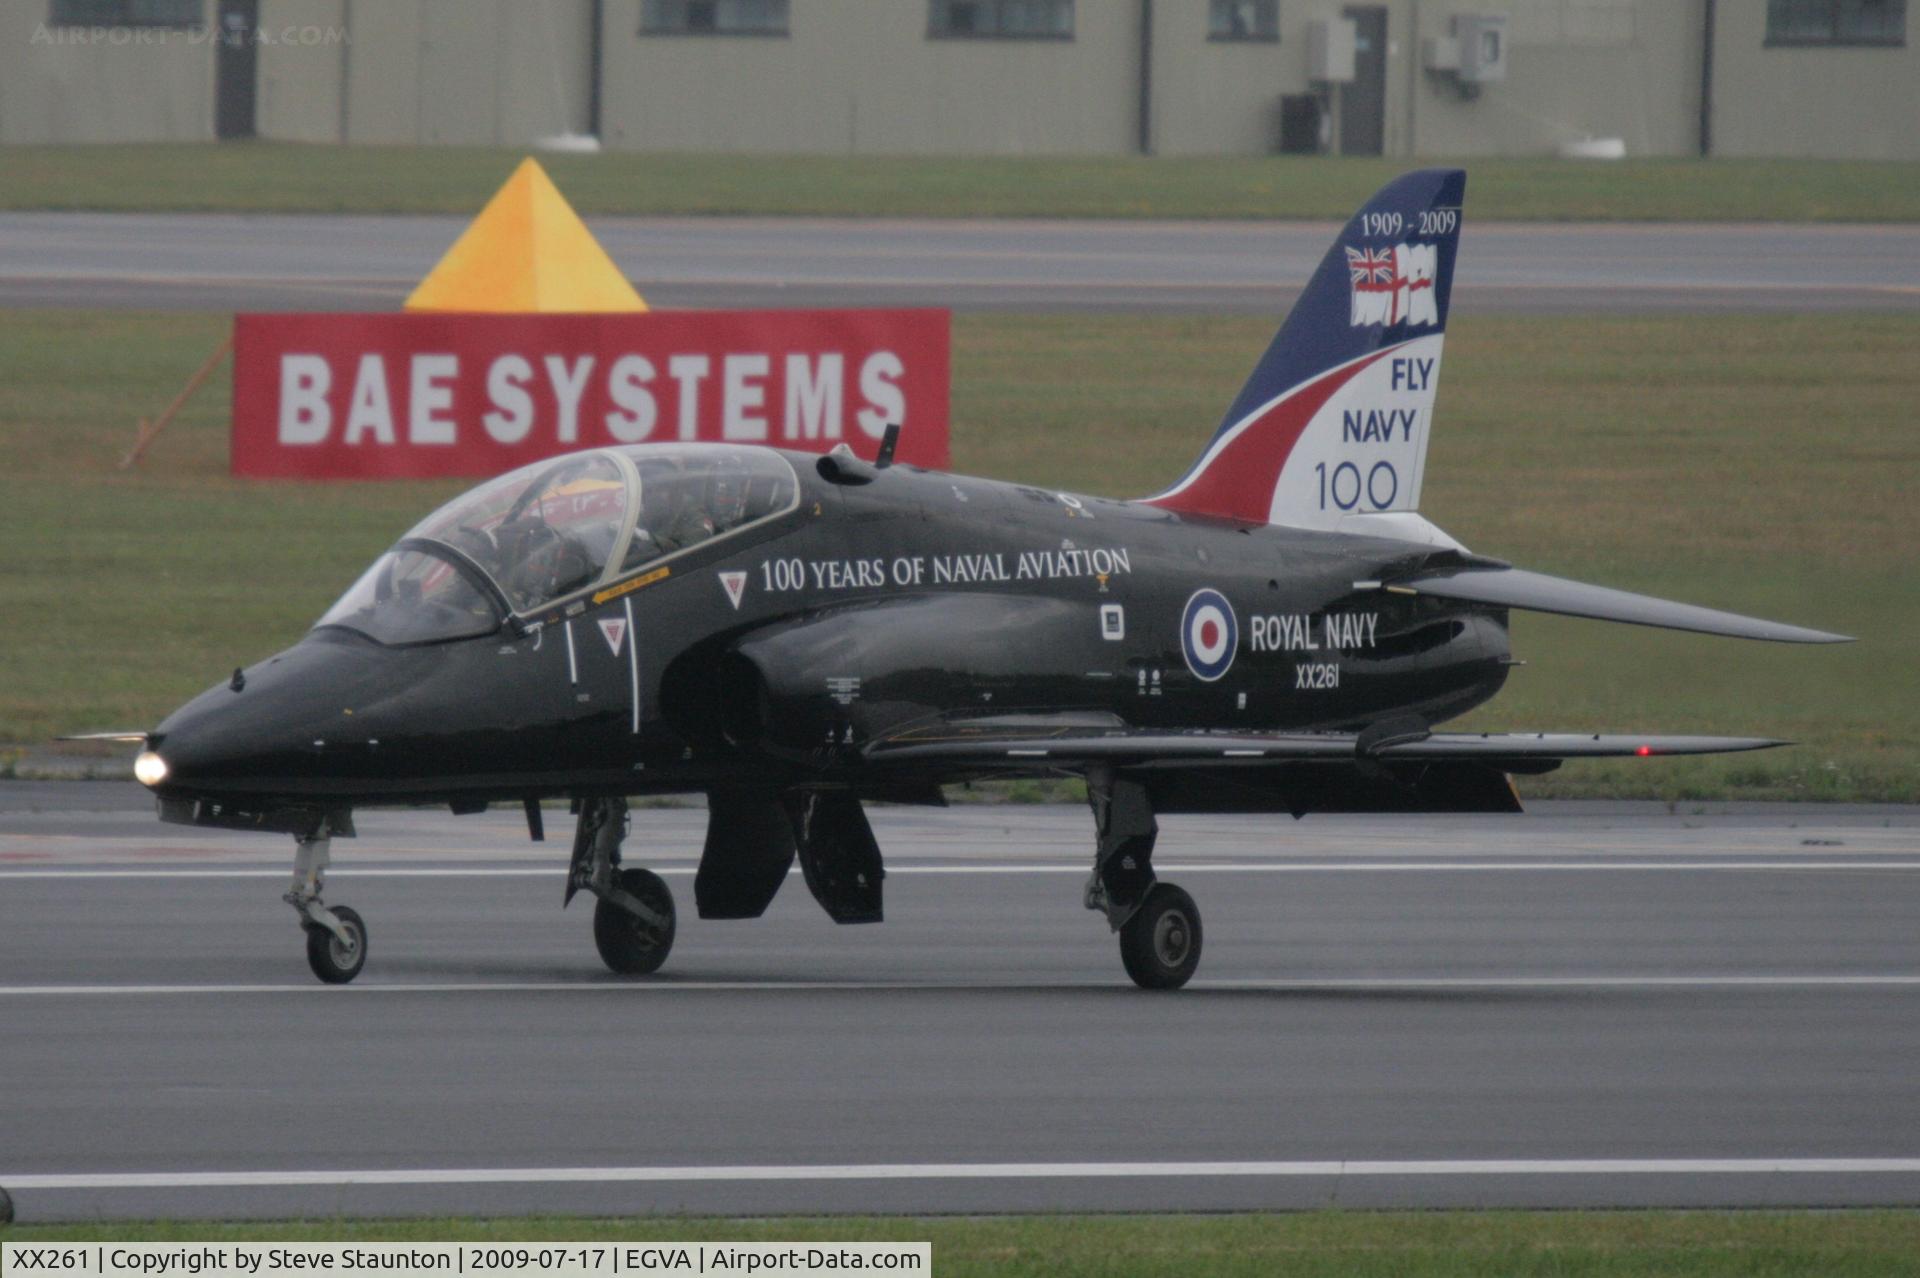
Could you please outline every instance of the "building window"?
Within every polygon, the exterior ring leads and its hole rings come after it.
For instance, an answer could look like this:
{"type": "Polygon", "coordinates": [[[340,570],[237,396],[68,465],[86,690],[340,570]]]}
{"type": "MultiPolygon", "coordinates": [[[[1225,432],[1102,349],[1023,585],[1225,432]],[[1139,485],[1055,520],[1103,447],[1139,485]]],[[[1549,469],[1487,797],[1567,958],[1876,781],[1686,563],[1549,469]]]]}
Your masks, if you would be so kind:
{"type": "Polygon", "coordinates": [[[1072,39],[1074,34],[1074,0],[930,0],[928,34],[930,38],[953,38],[1072,39]]]}
{"type": "Polygon", "coordinates": [[[1901,46],[1905,44],[1906,0],[1769,0],[1765,44],[1769,46],[1901,46]]]}
{"type": "Polygon", "coordinates": [[[54,26],[109,27],[198,27],[204,24],[202,0],[52,0],[49,23],[54,26]]]}
{"type": "Polygon", "coordinates": [[[788,0],[643,0],[640,35],[733,35],[784,36],[789,33],[788,0]]]}
{"type": "Polygon", "coordinates": [[[1278,0],[1210,0],[1208,38],[1217,41],[1241,41],[1274,42],[1279,41],[1278,0]]]}

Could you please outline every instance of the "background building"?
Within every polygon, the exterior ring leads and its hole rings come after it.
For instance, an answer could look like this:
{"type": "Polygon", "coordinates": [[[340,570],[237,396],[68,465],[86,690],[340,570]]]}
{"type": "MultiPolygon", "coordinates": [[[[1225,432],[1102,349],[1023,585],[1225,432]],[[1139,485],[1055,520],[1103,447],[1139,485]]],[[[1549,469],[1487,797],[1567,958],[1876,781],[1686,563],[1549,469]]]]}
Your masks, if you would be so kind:
{"type": "Polygon", "coordinates": [[[1618,139],[1630,156],[1724,155],[1920,159],[1920,53],[1908,42],[1906,0],[1467,0],[1470,6],[1419,0],[1347,5],[1331,0],[6,0],[0,7],[0,141],[49,143],[254,137],[311,142],[519,145],[559,134],[593,135],[613,149],[822,154],[1261,154],[1285,148],[1386,155],[1541,155],[1593,139],[1618,139]]]}

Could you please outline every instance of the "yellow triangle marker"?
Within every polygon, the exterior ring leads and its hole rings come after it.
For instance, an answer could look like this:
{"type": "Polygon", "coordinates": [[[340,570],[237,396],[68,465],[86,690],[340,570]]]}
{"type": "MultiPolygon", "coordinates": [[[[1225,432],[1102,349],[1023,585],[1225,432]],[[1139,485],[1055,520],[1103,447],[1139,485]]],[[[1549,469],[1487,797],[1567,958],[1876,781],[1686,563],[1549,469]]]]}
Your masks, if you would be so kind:
{"type": "Polygon", "coordinates": [[[642,312],[649,309],[537,162],[529,156],[520,165],[404,303],[408,311],[513,312],[642,312]]]}

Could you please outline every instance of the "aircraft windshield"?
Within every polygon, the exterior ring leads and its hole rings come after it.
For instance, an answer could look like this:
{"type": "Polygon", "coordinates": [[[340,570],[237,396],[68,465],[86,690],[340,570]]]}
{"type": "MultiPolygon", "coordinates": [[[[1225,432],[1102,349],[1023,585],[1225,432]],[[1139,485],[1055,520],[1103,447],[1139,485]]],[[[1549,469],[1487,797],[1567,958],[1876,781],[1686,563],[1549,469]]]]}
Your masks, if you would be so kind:
{"type": "Polygon", "coordinates": [[[765,449],[706,445],[645,445],[548,459],[503,475],[455,499],[412,529],[395,550],[382,557],[317,624],[346,626],[387,644],[430,642],[490,633],[504,621],[487,579],[514,613],[524,613],[660,558],[795,507],[799,483],[789,462],[765,449]]]}
{"type": "Polygon", "coordinates": [[[499,627],[503,618],[489,596],[458,570],[450,560],[416,549],[386,552],[316,624],[351,628],[383,644],[401,645],[486,635],[499,627]]]}
{"type": "Polygon", "coordinates": [[[607,455],[593,452],[539,463],[504,475],[442,508],[414,529],[410,536],[443,541],[468,555],[494,580],[515,610],[526,611],[595,582],[602,575],[625,525],[628,507],[628,484],[619,466],[607,455]]]}

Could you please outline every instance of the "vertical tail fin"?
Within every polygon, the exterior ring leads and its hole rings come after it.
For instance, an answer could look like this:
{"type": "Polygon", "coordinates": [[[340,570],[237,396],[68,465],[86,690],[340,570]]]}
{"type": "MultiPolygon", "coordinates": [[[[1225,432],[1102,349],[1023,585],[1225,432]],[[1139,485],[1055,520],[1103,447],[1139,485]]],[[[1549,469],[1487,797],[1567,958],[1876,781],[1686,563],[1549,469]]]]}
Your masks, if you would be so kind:
{"type": "MultiPolygon", "coordinates": [[[[1461,220],[1465,173],[1453,168],[1404,174],[1375,194],[1343,228],[1198,461],[1175,486],[1147,501],[1173,511],[1310,527],[1337,527],[1351,516],[1417,511],[1461,220]]],[[[1392,532],[1396,520],[1379,520],[1377,532],[1392,532]]],[[[1437,533],[1417,518],[1410,524],[1437,533]]]]}

